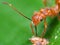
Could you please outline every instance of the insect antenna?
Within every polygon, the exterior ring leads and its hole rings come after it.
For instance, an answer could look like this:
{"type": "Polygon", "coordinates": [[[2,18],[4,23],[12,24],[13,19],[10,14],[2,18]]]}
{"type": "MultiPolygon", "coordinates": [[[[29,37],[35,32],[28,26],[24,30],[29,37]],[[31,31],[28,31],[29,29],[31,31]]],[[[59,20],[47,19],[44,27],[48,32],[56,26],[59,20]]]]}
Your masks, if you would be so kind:
{"type": "Polygon", "coordinates": [[[8,5],[10,7],[22,16],[31,21],[32,21],[32,20],[19,11],[11,4],[7,3],[8,2],[3,2],[3,4],[8,5]]]}

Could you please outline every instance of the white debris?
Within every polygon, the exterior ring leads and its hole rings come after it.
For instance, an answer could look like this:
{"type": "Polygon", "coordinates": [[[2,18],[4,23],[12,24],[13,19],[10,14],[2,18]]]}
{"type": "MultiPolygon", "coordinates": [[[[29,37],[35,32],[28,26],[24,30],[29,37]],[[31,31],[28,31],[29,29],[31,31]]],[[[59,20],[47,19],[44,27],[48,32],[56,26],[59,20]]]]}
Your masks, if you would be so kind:
{"type": "Polygon", "coordinates": [[[34,44],[32,45],[46,45],[50,43],[44,38],[37,37],[33,37],[29,40],[34,44]]]}

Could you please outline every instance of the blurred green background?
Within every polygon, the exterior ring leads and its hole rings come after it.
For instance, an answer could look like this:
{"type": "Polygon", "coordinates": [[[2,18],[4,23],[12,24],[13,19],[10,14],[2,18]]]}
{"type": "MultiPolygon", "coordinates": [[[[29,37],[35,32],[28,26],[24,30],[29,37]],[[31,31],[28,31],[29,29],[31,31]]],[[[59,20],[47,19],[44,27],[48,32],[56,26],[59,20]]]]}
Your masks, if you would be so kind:
{"type": "MultiPolygon", "coordinates": [[[[2,2],[8,2],[12,4],[20,11],[27,16],[27,17],[32,18],[34,11],[39,11],[40,9],[45,7],[42,0],[0,0],[0,45],[32,45],[30,41],[29,42],[29,38],[31,38],[33,36],[31,32],[30,26],[30,22],[32,22],[28,20],[21,16],[9,7],[9,6],[2,4],[2,2]]],[[[46,38],[49,40],[50,44],[48,45],[60,45],[60,20],[59,22],[57,18],[50,19],[52,18],[48,17],[47,16],[47,20],[48,26],[47,31],[45,35],[45,39],[46,38]]],[[[40,36],[40,35],[44,29],[43,21],[44,22],[43,20],[38,26],[38,36],[40,36]]],[[[50,7],[55,5],[55,0],[48,0],[50,1],[46,4],[50,7]]]]}

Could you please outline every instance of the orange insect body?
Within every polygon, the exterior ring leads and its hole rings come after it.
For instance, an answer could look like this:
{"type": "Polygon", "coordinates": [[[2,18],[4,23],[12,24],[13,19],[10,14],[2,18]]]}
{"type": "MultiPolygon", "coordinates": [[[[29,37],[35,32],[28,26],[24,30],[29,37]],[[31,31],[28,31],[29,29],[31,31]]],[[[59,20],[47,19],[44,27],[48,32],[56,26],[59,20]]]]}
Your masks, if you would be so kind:
{"type": "MultiPolygon", "coordinates": [[[[56,16],[60,16],[58,15],[60,11],[60,0],[55,0],[56,4],[54,7],[47,8],[47,7],[42,9],[41,8],[39,12],[34,12],[34,15],[32,17],[32,21],[35,26],[37,26],[43,19],[44,21],[44,30],[41,36],[42,37],[43,37],[46,31],[47,27],[47,25],[46,20],[47,16],[53,17],[56,16]]],[[[44,0],[45,4],[46,7],[46,1],[48,0],[44,0]]],[[[36,34],[37,36],[37,31],[36,34]]],[[[36,28],[36,30],[37,30],[37,29],[36,28]]]]}
{"type": "Polygon", "coordinates": [[[59,12],[59,7],[60,9],[59,5],[57,5],[54,7],[42,9],[38,12],[35,12],[32,18],[32,20],[34,24],[35,25],[39,24],[41,20],[45,19],[47,16],[57,16],[57,15],[59,12]]]}

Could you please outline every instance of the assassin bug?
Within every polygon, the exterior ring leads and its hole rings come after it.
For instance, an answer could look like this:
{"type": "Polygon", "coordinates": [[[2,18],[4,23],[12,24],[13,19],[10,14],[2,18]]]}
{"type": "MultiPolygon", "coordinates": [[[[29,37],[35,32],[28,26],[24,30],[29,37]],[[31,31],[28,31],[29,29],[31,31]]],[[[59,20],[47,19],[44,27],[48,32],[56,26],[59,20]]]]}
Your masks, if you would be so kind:
{"type": "MultiPolygon", "coordinates": [[[[46,20],[47,16],[53,17],[58,16],[59,18],[59,15],[58,15],[60,12],[60,0],[55,0],[56,4],[54,7],[47,8],[47,7],[39,10],[39,12],[34,12],[34,15],[32,17],[32,19],[31,19],[27,17],[16,9],[13,5],[6,2],[2,2],[5,4],[9,6],[18,13],[22,16],[26,18],[31,21],[33,22],[30,24],[32,31],[33,35],[37,36],[37,26],[43,19],[44,21],[44,32],[43,30],[41,37],[42,37],[44,42],[45,39],[43,37],[45,33],[47,28],[47,24],[46,20]],[[35,34],[33,29],[32,24],[34,25],[36,32],[36,34],[35,34]]],[[[46,5],[46,1],[44,1],[45,7],[46,5]]],[[[38,44],[36,44],[36,45],[40,45],[38,44]]],[[[37,38],[39,39],[38,36],[37,38]]],[[[34,38],[33,37],[33,39],[34,39],[34,38]]],[[[32,39],[31,40],[32,42],[32,39]]],[[[46,42],[47,42],[47,41],[46,40],[46,42]]],[[[41,43],[41,45],[42,45],[42,44],[41,43]]],[[[35,45],[35,44],[34,44],[34,45],[35,45]]]]}
{"type": "MultiPolygon", "coordinates": [[[[38,12],[34,12],[34,16],[32,16],[32,19],[29,18],[16,9],[13,5],[6,2],[3,2],[3,4],[5,4],[12,8],[14,10],[22,16],[31,21],[33,22],[30,24],[30,26],[32,30],[33,35],[37,36],[37,26],[38,22],[42,21],[42,18],[40,21],[38,20],[37,19],[39,15],[38,12]],[[33,24],[35,28],[36,34],[34,34],[34,31],[32,25],[33,24]],[[37,17],[35,17],[36,14],[37,17]],[[36,20],[36,22],[33,21],[36,20]]],[[[43,2],[45,5],[46,7],[46,0],[43,1],[43,2]]]]}

